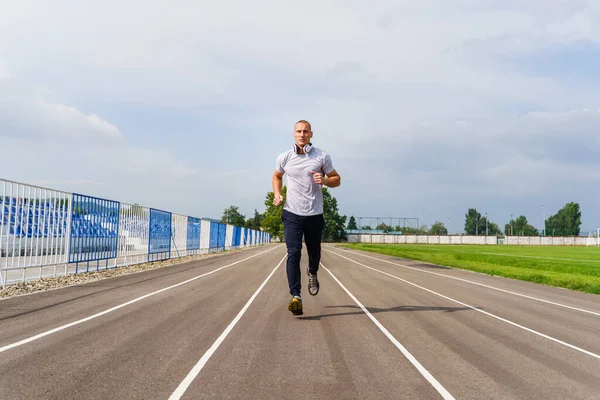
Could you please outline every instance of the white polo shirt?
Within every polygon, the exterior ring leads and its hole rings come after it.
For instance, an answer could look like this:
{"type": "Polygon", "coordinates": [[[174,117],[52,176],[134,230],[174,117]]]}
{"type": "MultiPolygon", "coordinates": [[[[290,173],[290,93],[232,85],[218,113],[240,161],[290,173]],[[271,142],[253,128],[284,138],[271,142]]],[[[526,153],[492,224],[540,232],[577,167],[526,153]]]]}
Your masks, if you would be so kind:
{"type": "Polygon", "coordinates": [[[334,169],[330,155],[319,148],[313,147],[311,151],[307,154],[297,154],[291,149],[279,155],[276,160],[276,170],[287,175],[287,188],[286,199],[284,209],[294,214],[304,216],[318,215],[323,213],[323,198],[321,186],[315,183],[311,171],[327,174],[331,173],[334,169]]]}

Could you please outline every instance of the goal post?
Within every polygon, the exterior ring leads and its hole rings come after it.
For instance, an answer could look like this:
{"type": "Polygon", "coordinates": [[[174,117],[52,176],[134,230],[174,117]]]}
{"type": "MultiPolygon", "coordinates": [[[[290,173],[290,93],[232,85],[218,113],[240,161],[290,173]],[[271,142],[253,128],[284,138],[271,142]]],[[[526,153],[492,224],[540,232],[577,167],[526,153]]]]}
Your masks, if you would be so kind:
{"type": "Polygon", "coordinates": [[[600,228],[597,228],[596,232],[594,232],[590,230],[585,244],[587,247],[592,246],[600,247],[600,228]]]}

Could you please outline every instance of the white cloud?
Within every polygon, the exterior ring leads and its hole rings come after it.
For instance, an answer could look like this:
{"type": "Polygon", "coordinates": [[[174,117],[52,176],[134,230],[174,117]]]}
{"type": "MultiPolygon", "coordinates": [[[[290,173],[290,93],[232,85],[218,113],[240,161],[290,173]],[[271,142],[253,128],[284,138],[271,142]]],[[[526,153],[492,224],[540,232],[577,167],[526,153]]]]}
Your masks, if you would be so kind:
{"type": "Polygon", "coordinates": [[[51,103],[37,95],[34,105],[40,109],[36,110],[41,114],[44,119],[42,123],[50,125],[55,124],[58,128],[49,127],[48,131],[58,134],[64,134],[71,139],[86,139],[90,137],[97,138],[103,143],[115,141],[121,141],[125,138],[117,126],[112,125],[95,114],[85,115],[76,108],[60,104],[51,103]]]}
{"type": "Polygon", "coordinates": [[[215,185],[220,179],[220,172],[206,169],[202,171],[179,160],[173,149],[154,149],[131,143],[116,125],[95,114],[85,114],[75,107],[49,101],[34,92],[31,86],[11,81],[5,84],[0,83],[0,146],[2,153],[0,168],[3,178],[69,191],[132,202],[147,203],[151,206],[160,206],[181,212],[194,210],[195,203],[208,206],[214,213],[215,208],[206,198],[187,196],[180,189],[191,181],[199,183],[194,190],[196,196],[207,190],[205,185],[215,185]],[[183,198],[174,197],[178,191],[183,198]]]}
{"type": "Polygon", "coordinates": [[[30,138],[45,141],[51,141],[110,147],[121,144],[125,138],[117,126],[111,124],[95,114],[86,115],[74,107],[49,101],[35,91],[28,85],[11,79],[0,83],[0,136],[11,136],[21,138],[30,138]]]}

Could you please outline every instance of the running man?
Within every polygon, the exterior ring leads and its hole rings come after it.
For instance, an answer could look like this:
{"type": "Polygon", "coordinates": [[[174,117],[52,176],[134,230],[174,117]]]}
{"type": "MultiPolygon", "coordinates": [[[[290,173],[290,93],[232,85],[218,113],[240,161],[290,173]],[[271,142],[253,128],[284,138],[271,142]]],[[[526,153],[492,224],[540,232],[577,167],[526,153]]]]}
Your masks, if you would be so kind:
{"type": "Polygon", "coordinates": [[[313,146],[311,142],[313,135],[311,124],[303,119],[295,123],[293,135],[295,142],[292,149],[280,154],[276,159],[276,167],[272,179],[274,198],[273,205],[278,206],[283,203],[283,197],[281,193],[284,174],[287,174],[287,190],[284,208],[282,212],[282,219],[287,250],[287,274],[289,289],[292,298],[287,308],[295,315],[303,315],[301,293],[301,277],[300,266],[303,235],[308,255],[308,290],[310,295],[317,295],[319,288],[319,282],[317,276],[321,255],[321,242],[324,225],[322,184],[329,187],[336,187],[340,185],[341,178],[334,168],[330,155],[321,149],[313,146]]]}

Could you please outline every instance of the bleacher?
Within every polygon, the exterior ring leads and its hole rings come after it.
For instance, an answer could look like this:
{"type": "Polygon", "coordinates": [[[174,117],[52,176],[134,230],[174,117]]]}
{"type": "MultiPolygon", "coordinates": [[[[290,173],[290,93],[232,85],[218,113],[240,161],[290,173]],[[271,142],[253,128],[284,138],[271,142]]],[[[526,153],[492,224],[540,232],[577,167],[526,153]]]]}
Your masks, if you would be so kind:
{"type": "Polygon", "coordinates": [[[27,199],[20,199],[0,196],[0,207],[3,211],[0,220],[2,226],[9,231],[8,234],[20,237],[34,238],[61,237],[67,232],[68,213],[65,206],[51,202],[27,201],[27,199]]]}

